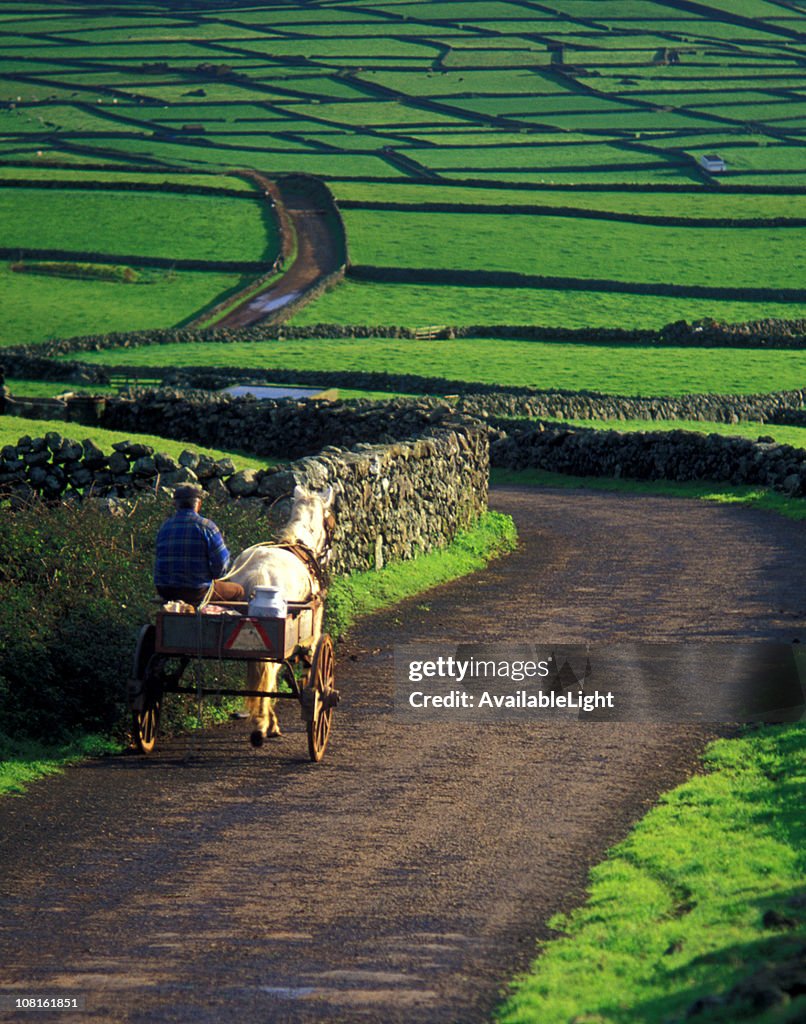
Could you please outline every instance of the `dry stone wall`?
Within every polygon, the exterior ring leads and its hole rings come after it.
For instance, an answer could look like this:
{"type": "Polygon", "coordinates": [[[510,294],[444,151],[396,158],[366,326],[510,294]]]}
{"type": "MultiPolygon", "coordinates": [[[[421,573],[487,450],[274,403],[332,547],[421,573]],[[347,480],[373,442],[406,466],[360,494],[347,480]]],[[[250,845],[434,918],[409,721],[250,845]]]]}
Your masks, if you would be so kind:
{"type": "Polygon", "coordinates": [[[295,458],[316,453],[332,442],[348,448],[360,443],[389,443],[456,420],[456,412],[450,404],[430,399],[409,400],[401,399],[380,403],[367,401],[330,403],[308,400],[257,400],[253,397],[162,390],[145,392],[130,398],[111,398],[101,412],[99,425],[115,430],[148,433],[215,448],[244,451],[273,458],[295,458]]]}
{"type": "Polygon", "coordinates": [[[806,496],[806,451],[775,442],[770,437],[756,441],[743,438],[683,431],[625,432],[562,427],[540,424],[533,428],[509,435],[501,431],[491,446],[491,461],[493,465],[515,469],[536,468],[570,475],[677,481],[713,480],[738,484],[756,484],[782,491],[792,496],[806,496]]]}
{"type": "Polygon", "coordinates": [[[332,569],[339,573],[379,567],[389,560],[406,559],[446,544],[486,510],[489,469],[489,443],[487,427],[446,421],[430,428],[421,422],[419,436],[376,443],[362,442],[351,449],[333,446],[290,463],[259,470],[237,470],[231,458],[216,460],[188,449],[176,459],[141,442],[119,441],[108,455],[90,440],[79,441],[52,430],[43,437],[25,436],[0,450],[0,491],[22,500],[38,495],[48,500],[79,499],[90,495],[110,499],[150,495],[183,482],[199,482],[214,500],[242,499],[264,502],[267,507],[289,496],[298,482],[317,489],[334,487],[337,522],[332,569]]]}
{"type": "MultiPolygon", "coordinates": [[[[470,395],[451,400],[428,398],[381,403],[272,400],[170,391],[155,391],[108,400],[103,407],[86,404],[90,420],[119,430],[151,433],[206,447],[234,449],[295,461],[259,470],[237,470],[230,459],[215,460],[186,451],[177,459],[133,441],[121,442],[109,456],[90,441],[79,442],[54,431],[42,438],[27,438],[0,451],[0,490],[58,498],[85,493],[124,498],[197,479],[214,498],[275,502],[288,495],[298,481],[316,487],[335,487],[339,524],[336,566],[340,572],[370,567],[390,558],[404,558],[446,542],[486,507],[488,467],[537,468],[568,474],[680,481],[707,480],[766,486],[794,496],[806,496],[806,452],[762,436],[757,440],[679,430],[628,432],[575,428],[545,421],[530,422],[492,415],[490,410],[508,412],[507,397],[470,395]]],[[[793,406],[801,393],[792,393],[788,398],[793,406]]]]}
{"type": "MultiPolygon", "coordinates": [[[[260,372],[210,368],[169,372],[165,377],[171,381],[170,393],[174,395],[203,390],[208,393],[198,398],[209,403],[218,400],[208,392],[222,389],[236,382],[259,385],[268,383],[350,388],[443,396],[453,395],[452,404],[457,412],[480,418],[538,418],[572,420],[642,420],[653,421],[686,420],[729,423],[762,422],[791,425],[806,425],[806,388],[750,395],[702,394],[671,396],[626,396],[596,392],[478,384],[438,378],[359,372],[331,373],[327,372],[275,370],[260,372]]],[[[107,401],[81,397],[66,400],[28,399],[12,396],[7,411],[11,414],[40,418],[83,421],[89,409],[91,423],[98,422],[93,409],[102,407],[107,401]]],[[[146,389],[134,388],[130,392],[141,405],[144,416],[153,419],[153,412],[145,404],[146,389]]],[[[166,406],[171,421],[179,414],[166,406]]],[[[132,377],[140,373],[131,367],[132,377]]],[[[444,405],[444,399],[432,399],[444,405]]]]}
{"type": "Polygon", "coordinates": [[[444,545],[486,510],[489,467],[489,445],[486,429],[469,426],[457,426],[447,430],[437,430],[413,439],[385,445],[362,444],[350,451],[331,447],[316,456],[293,463],[289,470],[297,481],[319,488],[332,484],[336,492],[336,527],[333,568],[337,573],[380,567],[388,560],[406,559],[444,545]]]}

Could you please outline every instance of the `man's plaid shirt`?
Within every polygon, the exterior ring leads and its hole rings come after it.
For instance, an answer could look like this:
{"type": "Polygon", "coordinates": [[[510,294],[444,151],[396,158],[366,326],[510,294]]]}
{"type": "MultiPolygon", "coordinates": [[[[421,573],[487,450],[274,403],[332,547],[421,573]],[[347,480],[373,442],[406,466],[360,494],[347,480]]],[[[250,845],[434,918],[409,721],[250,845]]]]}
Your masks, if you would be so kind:
{"type": "Polygon", "coordinates": [[[229,561],[229,553],[219,529],[211,520],[204,518],[191,509],[179,509],[175,515],[163,524],[157,535],[154,580],[156,587],[176,587],[199,588],[207,586],[224,572],[229,561]]]}

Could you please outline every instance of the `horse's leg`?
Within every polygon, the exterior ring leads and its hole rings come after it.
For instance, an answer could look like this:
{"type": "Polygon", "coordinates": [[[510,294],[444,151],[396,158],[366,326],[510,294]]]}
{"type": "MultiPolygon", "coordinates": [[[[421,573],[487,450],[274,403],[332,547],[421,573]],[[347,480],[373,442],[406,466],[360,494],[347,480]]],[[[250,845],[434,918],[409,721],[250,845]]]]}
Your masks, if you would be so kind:
{"type": "MultiPolygon", "coordinates": [[[[261,697],[247,697],[245,701],[247,710],[250,715],[253,728],[250,737],[252,745],[258,747],[262,745],[266,736],[277,736],[281,735],[278,719],[274,708],[275,700],[261,697]]],[[[247,665],[247,689],[267,693],[277,692],[278,663],[249,661],[247,665]]]]}

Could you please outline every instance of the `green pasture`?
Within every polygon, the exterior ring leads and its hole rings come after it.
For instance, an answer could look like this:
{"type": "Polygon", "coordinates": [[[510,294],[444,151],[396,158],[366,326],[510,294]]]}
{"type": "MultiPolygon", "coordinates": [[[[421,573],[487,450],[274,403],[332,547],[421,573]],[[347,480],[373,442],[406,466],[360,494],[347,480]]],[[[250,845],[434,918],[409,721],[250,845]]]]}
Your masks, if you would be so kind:
{"type": "Polygon", "coordinates": [[[589,142],[608,146],[608,142],[602,143],[594,137],[578,133],[564,133],[560,136],[551,130],[544,132],[530,128],[486,127],[479,125],[473,128],[461,124],[451,127],[446,126],[435,128],[413,130],[393,129],[400,144],[412,143],[418,145],[423,143],[430,147],[479,147],[492,148],[514,146],[518,147],[529,146],[537,147],[545,143],[547,147],[571,145],[576,142],[589,142]]]}
{"type": "Polygon", "coordinates": [[[724,149],[742,147],[774,150],[780,148],[790,148],[794,143],[774,137],[775,133],[764,126],[755,127],[747,125],[741,130],[726,125],[715,126],[715,130],[704,133],[700,131],[667,133],[662,135],[641,136],[642,141],[656,151],[663,152],[676,150],[686,152],[698,149],[702,152],[716,150],[720,152],[724,149]]]}
{"type": "Polygon", "coordinates": [[[795,229],[674,227],[545,216],[535,217],[511,214],[481,216],[471,213],[414,213],[347,209],[344,214],[352,263],[392,267],[440,267],[468,270],[507,271],[546,276],[613,279],[623,281],[719,287],[802,287],[804,279],[803,232],[795,229]]]}
{"type": "Polygon", "coordinates": [[[304,57],[315,61],[324,66],[341,66],[366,63],[373,65],[377,59],[393,58],[413,60],[426,69],[439,55],[440,47],[436,43],[413,41],[391,37],[333,37],[294,38],[273,38],[264,41],[258,40],[239,45],[242,51],[278,58],[293,58],[304,57]]]}
{"type": "Polygon", "coordinates": [[[560,82],[557,77],[536,70],[535,69],[489,70],[484,69],[417,72],[381,71],[363,71],[357,77],[359,81],[379,85],[412,97],[450,97],[473,94],[485,94],[491,96],[502,94],[546,95],[567,94],[567,86],[560,82]]]}
{"type": "Polygon", "coordinates": [[[0,165],[0,190],[5,179],[25,180],[30,182],[55,180],[81,183],[108,182],[118,184],[124,192],[130,183],[156,185],[172,184],[243,191],[247,193],[254,192],[256,186],[247,179],[233,175],[219,174],[187,174],[153,171],[140,171],[134,168],[126,171],[103,171],[79,167],[63,168],[20,166],[0,165]]]}
{"type": "MultiPolygon", "coordinates": [[[[785,7],[747,0],[761,22],[746,31],[716,14],[706,18],[648,1],[572,0],[559,11],[515,3],[437,2],[194,10],[192,19],[144,9],[138,15],[80,8],[17,7],[0,2],[0,54],[11,62],[0,90],[17,108],[0,112],[0,122],[19,126],[0,141],[0,177],[25,174],[12,160],[126,163],[158,180],[162,163],[182,168],[192,178],[242,165],[275,174],[298,171],[322,176],[343,198],[559,205],[666,216],[754,217],[797,216],[801,196],[726,195],[707,189],[694,158],[717,145],[730,163],[726,182],[797,185],[805,174],[800,147],[777,140],[761,119],[799,110],[806,79],[793,48],[770,19],[785,7]],[[548,40],[565,45],[565,67],[553,65],[548,40]],[[688,185],[686,194],[654,193],[652,185],[688,185]],[[226,65],[242,76],[237,79],[198,69],[226,65]],[[739,129],[733,114],[752,115],[755,127],[739,129]],[[664,49],[678,49],[678,64],[657,59],[664,49]],[[207,131],[183,136],[179,128],[196,122],[207,131]],[[563,192],[575,185],[598,186],[597,192],[563,192]],[[464,186],[470,180],[487,182],[484,190],[464,186]],[[33,80],[13,77],[39,69],[33,80]]],[[[509,269],[545,275],[686,284],[797,286],[802,280],[796,232],[778,229],[684,229],[555,218],[345,211],[353,261],[473,269],[509,269]]],[[[348,282],[298,315],[300,319],[377,323],[534,322],[562,325],[656,326],[674,319],[708,316],[731,320],[798,315],[794,304],[762,304],[579,292],[369,285],[348,282]]],[[[273,247],[263,225],[223,200],[189,200],[186,214],[174,196],[128,198],[125,218],[110,205],[113,197],[53,193],[46,211],[22,205],[23,216],[5,217],[11,244],[82,249],[82,225],[91,224],[98,250],[126,240],[126,252],[214,258],[258,258],[273,247]]],[[[98,330],[109,329],[104,295],[85,317],[98,330]]],[[[12,301],[6,334],[20,337],[14,322],[26,299],[12,301]]],[[[52,333],[72,332],[66,302],[52,333]]],[[[196,312],[184,304],[178,317],[158,317],[150,323],[176,322],[196,312]]],[[[199,308],[209,305],[211,288],[199,293],[199,308]]],[[[31,336],[45,337],[49,328],[32,324],[31,336]]],[[[48,177],[49,170],[37,165],[30,177],[48,177]]],[[[129,326],[142,326],[148,317],[137,314],[129,326]]]]}
{"type": "Polygon", "coordinates": [[[447,177],[458,182],[486,180],[493,186],[497,183],[506,185],[547,187],[592,186],[605,189],[612,185],[621,188],[629,185],[638,193],[643,186],[671,185],[687,187],[702,177],[692,163],[691,167],[681,166],[638,168],[630,167],[618,170],[585,168],[574,170],[536,167],[532,170],[486,172],[458,170],[443,173],[443,178],[447,177]]]}
{"type": "Polygon", "coordinates": [[[373,6],[380,10],[405,18],[411,18],[430,21],[483,21],[496,18],[523,18],[523,8],[516,4],[497,0],[488,3],[481,0],[466,0],[466,2],[454,2],[423,0],[423,2],[381,3],[373,6]]]}
{"type": "Polygon", "coordinates": [[[635,109],[629,110],[590,112],[542,113],[538,110],[519,114],[518,120],[528,123],[537,123],[564,129],[595,131],[615,135],[625,132],[663,132],[699,129],[713,131],[715,123],[712,119],[692,113],[663,110],[646,110],[635,109]]]}
{"type": "Polygon", "coordinates": [[[686,104],[691,109],[698,109],[707,113],[713,112],[724,118],[742,123],[751,122],[758,122],[766,124],[774,124],[780,121],[801,120],[806,116],[806,102],[792,97],[783,98],[769,97],[764,101],[740,103],[724,103],[722,98],[712,97],[710,99],[701,101],[697,104],[686,104]]]}
{"type": "Polygon", "coordinates": [[[161,46],[182,42],[194,43],[200,39],[210,39],[214,41],[226,40],[249,41],[254,38],[264,38],[264,32],[244,26],[228,24],[218,20],[212,20],[208,23],[197,20],[191,25],[178,23],[172,26],[156,25],[141,21],[137,26],[133,26],[122,31],[119,23],[109,27],[88,27],[81,31],[67,29],[67,34],[72,38],[77,38],[88,45],[94,47],[106,44],[120,44],[124,37],[127,43],[152,42],[161,46]]]}
{"type": "Polygon", "coordinates": [[[749,195],[697,190],[693,185],[689,192],[670,194],[653,192],[553,190],[549,187],[543,188],[501,189],[494,186],[476,187],[407,181],[398,183],[362,181],[333,181],[330,186],[337,199],[361,202],[389,202],[406,204],[415,207],[421,203],[461,203],[478,207],[502,205],[525,206],[552,206],[648,216],[671,216],[689,218],[806,218],[806,197],[797,195],[754,194],[749,195]]]}
{"type": "Polygon", "coordinates": [[[651,164],[668,160],[668,155],[625,150],[607,143],[592,145],[578,144],[532,145],[528,135],[522,138],[517,145],[498,145],[490,138],[487,143],[464,148],[458,145],[410,150],[401,145],[401,152],[413,157],[426,166],[439,171],[449,177],[457,170],[462,171],[472,170],[485,174],[491,170],[522,169],[536,170],[560,167],[584,167],[592,171],[599,167],[627,164],[651,164]]]}
{"type": "MultiPolygon", "coordinates": [[[[697,81],[690,68],[684,64],[665,66],[661,68],[651,65],[637,69],[632,69],[627,75],[616,72],[611,75],[603,74],[596,77],[596,90],[605,94],[615,93],[642,100],[651,99],[662,104],[684,99],[686,93],[693,92],[714,95],[724,94],[726,101],[730,100],[734,90],[745,90],[748,86],[748,78],[729,67],[709,70],[709,75],[697,81]]],[[[751,78],[753,87],[761,90],[803,87],[804,75],[795,68],[779,67],[772,63],[764,70],[756,69],[751,78]]]]}
{"type": "MultiPolygon", "coordinates": [[[[103,150],[114,149],[116,158],[151,161],[169,158],[179,167],[219,169],[222,165],[258,168],[268,174],[295,173],[308,173],[325,178],[362,176],[375,177],[406,177],[404,173],[389,162],[373,153],[360,155],[332,153],[265,152],[258,142],[249,149],[242,149],[207,140],[203,136],[193,137],[185,142],[176,140],[169,142],[132,136],[103,145],[103,150]]],[[[98,148],[97,156],[103,155],[98,148]]]]}
{"type": "MultiPolygon", "coordinates": [[[[47,135],[54,131],[63,132],[70,134],[78,132],[99,132],[104,133],[109,131],[135,133],[142,131],[142,126],[129,123],[121,119],[112,120],[104,115],[103,107],[97,106],[90,110],[78,105],[70,105],[68,101],[58,103],[46,103],[9,110],[0,111],[0,133],[12,135],[22,133],[47,135]]],[[[59,97],[67,101],[68,96],[59,97]]]]}
{"type": "Polygon", "coordinates": [[[116,108],[117,113],[136,117],[158,127],[173,127],[175,131],[184,123],[202,123],[207,129],[215,126],[228,127],[246,122],[266,125],[268,130],[273,130],[284,122],[284,118],[268,107],[248,100],[223,103],[214,102],[205,97],[183,97],[180,101],[165,105],[147,105],[129,100],[120,102],[116,108]]]}
{"type": "MultiPolygon", "coordinates": [[[[782,171],[797,171],[806,172],[806,152],[804,146],[788,145],[789,146],[730,146],[722,148],[729,170],[782,171]]],[[[803,195],[793,200],[801,205],[805,205],[803,195]]],[[[699,152],[703,152],[708,147],[699,147],[699,152]]],[[[730,181],[730,177],[726,177],[726,181],[730,181]]]]}
{"type": "Polygon", "coordinates": [[[25,44],[10,48],[12,55],[36,57],[43,55],[50,60],[90,59],[94,56],[103,56],[106,61],[113,60],[120,66],[127,67],[143,61],[154,61],[169,58],[173,61],[185,59],[200,62],[210,60],[210,50],[202,45],[172,41],[163,43],[143,42],[127,42],[124,37],[113,43],[98,44],[82,43],[70,44],[63,40],[56,41],[40,38],[28,39],[25,44]]]}
{"type": "Polygon", "coordinates": [[[225,152],[224,147],[241,149],[245,151],[252,150],[254,154],[265,154],[264,161],[271,161],[277,154],[281,159],[298,154],[302,156],[319,152],[316,147],[309,145],[306,141],[289,138],[286,133],[280,136],[242,125],[225,129],[214,126],[209,126],[204,137],[225,152]]]}
{"type": "Polygon", "coordinates": [[[480,114],[517,119],[523,116],[535,117],[545,115],[561,114],[565,115],[572,114],[579,115],[599,113],[613,114],[632,111],[637,108],[609,97],[600,97],[587,94],[565,94],[543,95],[525,90],[522,95],[486,96],[477,99],[451,98],[444,98],[442,102],[454,107],[480,114]]]}
{"type": "Polygon", "coordinates": [[[766,19],[782,17],[781,5],[767,0],[708,0],[707,6],[716,12],[723,11],[729,13],[738,14],[748,18],[762,18],[766,19]]]}
{"type": "Polygon", "coordinates": [[[32,380],[6,376],[6,383],[13,396],[31,398],[53,398],[67,393],[84,394],[109,394],[118,393],[116,388],[97,385],[82,385],[67,381],[54,381],[32,380]]]}
{"type": "Polygon", "coordinates": [[[397,126],[456,124],[462,123],[457,117],[410,105],[398,101],[370,100],[314,103],[304,102],[285,101],[277,105],[297,117],[304,115],[313,116],[322,121],[347,126],[376,127],[383,128],[397,126]]]}
{"type": "MultiPolygon", "coordinates": [[[[806,351],[749,349],[728,351],[724,349],[620,347],[544,342],[471,339],[435,341],[378,338],[374,339],[316,339],[316,369],[322,371],[362,371],[442,377],[447,379],[543,388],[587,389],[619,394],[650,395],[673,395],[710,392],[743,394],[759,393],[803,387],[806,370],[806,351]]],[[[160,345],[82,353],[81,360],[111,366],[169,367],[174,366],[217,366],[305,370],[311,368],[311,340],[285,339],[281,341],[160,345]]]]}
{"type": "Polygon", "coordinates": [[[234,450],[220,450],[146,434],[137,434],[127,431],[123,432],[59,421],[30,419],[6,415],[0,417],[0,448],[6,445],[14,445],[24,436],[44,438],[47,433],[54,431],[62,435],[82,442],[86,439],[92,440],[107,454],[111,454],[113,444],[127,440],[137,441],[150,445],[158,452],[162,452],[176,458],[185,450],[208,455],[215,459],[232,458],[238,469],[261,469],[276,464],[276,460],[256,457],[234,450]]]}
{"type": "MultiPolygon", "coordinates": [[[[400,140],[391,132],[384,134],[366,134],[359,128],[345,128],[332,125],[323,125],[319,131],[309,131],[303,128],[299,138],[308,145],[308,152],[321,152],[324,147],[329,151],[341,151],[349,153],[376,153],[380,147],[396,145],[400,140]]],[[[285,129],[274,144],[282,145],[285,138],[290,136],[285,129]]],[[[411,152],[406,155],[417,158],[417,152],[411,152]]]]}
{"type": "Polygon", "coordinates": [[[546,326],[575,328],[613,326],[656,329],[680,319],[695,320],[710,318],[723,322],[734,323],[771,318],[792,319],[806,316],[806,304],[697,299],[586,290],[582,291],[528,288],[465,287],[423,284],[391,284],[355,281],[348,278],[315,302],[303,308],[291,318],[294,324],[322,323],[418,326],[437,324],[537,324],[546,326]]]}
{"type": "Polygon", "coordinates": [[[264,204],[234,198],[158,192],[98,192],[16,187],[0,189],[0,218],[4,222],[3,244],[8,247],[81,251],[181,259],[271,261],[280,249],[276,226],[264,216],[264,204]]]}
{"type": "Polygon", "coordinates": [[[712,89],[699,90],[687,88],[679,93],[673,93],[668,89],[657,92],[641,92],[640,97],[632,96],[642,102],[665,104],[695,108],[714,106],[723,106],[728,115],[734,106],[771,102],[775,99],[774,94],[758,89],[747,89],[738,84],[735,90],[725,91],[724,84],[720,94],[715,94],[712,89]]]}
{"type": "Polygon", "coordinates": [[[0,263],[0,304],[3,314],[0,330],[0,346],[27,343],[38,343],[49,339],[178,325],[201,310],[214,305],[248,283],[239,274],[207,272],[157,270],[141,272],[144,283],[128,284],[13,273],[7,263],[0,263]]]}
{"type": "Polygon", "coordinates": [[[550,63],[550,55],[545,44],[533,42],[529,43],[522,39],[516,39],[511,46],[502,45],[503,40],[498,36],[494,46],[484,45],[483,41],[475,39],[469,45],[461,47],[454,42],[451,49],[442,59],[442,66],[452,69],[477,69],[500,68],[548,67],[550,63]]]}
{"type": "Polygon", "coordinates": [[[743,185],[749,185],[765,187],[769,185],[771,181],[777,180],[781,185],[806,189],[806,171],[801,173],[783,172],[768,172],[761,174],[755,174],[751,172],[745,172],[735,175],[736,180],[743,185]],[[774,177],[778,174],[777,179],[774,177]]]}
{"type": "MultiPolygon", "coordinates": [[[[102,395],[114,395],[119,393],[118,386],[84,385],[68,381],[45,381],[11,377],[7,377],[6,382],[13,396],[28,398],[54,398],[68,393],[102,395]]],[[[401,396],[401,392],[353,389],[340,387],[336,389],[339,399],[349,399],[358,398],[374,400],[390,400],[401,396]]],[[[138,382],[137,377],[133,377],[129,383],[135,386],[138,382]]],[[[144,385],[148,380],[148,375],[143,373],[142,378],[144,385]]],[[[287,386],[280,383],[278,387],[287,386]]],[[[266,382],[271,386],[273,382],[266,382]]]]}

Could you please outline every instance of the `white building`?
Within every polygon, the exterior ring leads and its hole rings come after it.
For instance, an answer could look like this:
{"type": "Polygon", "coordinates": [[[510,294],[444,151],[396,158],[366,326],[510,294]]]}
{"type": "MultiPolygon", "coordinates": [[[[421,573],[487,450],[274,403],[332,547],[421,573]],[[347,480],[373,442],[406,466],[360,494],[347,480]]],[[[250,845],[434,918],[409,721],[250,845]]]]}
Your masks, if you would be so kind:
{"type": "Polygon", "coordinates": [[[710,173],[717,173],[727,171],[727,166],[725,160],[715,153],[704,154],[699,157],[698,161],[701,167],[706,171],[710,173]]]}

